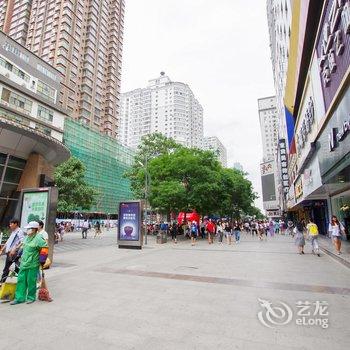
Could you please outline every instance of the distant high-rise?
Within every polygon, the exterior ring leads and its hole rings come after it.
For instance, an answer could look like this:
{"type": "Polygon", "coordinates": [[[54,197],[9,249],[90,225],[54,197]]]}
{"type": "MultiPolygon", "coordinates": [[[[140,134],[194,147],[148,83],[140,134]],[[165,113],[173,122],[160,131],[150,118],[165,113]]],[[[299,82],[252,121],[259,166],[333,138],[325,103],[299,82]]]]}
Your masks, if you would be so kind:
{"type": "Polygon", "coordinates": [[[261,131],[263,150],[263,161],[271,160],[275,159],[277,154],[278,138],[278,117],[276,105],[276,98],[274,95],[273,97],[269,97],[258,99],[258,104],[260,125],[261,131]]]}
{"type": "Polygon", "coordinates": [[[237,162],[236,161],[233,165],[233,169],[235,169],[243,172],[243,167],[241,163],[237,162]]]}
{"type": "Polygon", "coordinates": [[[218,159],[224,168],[225,167],[227,166],[227,151],[225,147],[219,139],[215,136],[210,136],[212,137],[204,137],[203,144],[203,149],[212,151],[217,155],[218,159]]]}
{"type": "Polygon", "coordinates": [[[276,106],[279,119],[279,134],[281,138],[286,138],[286,126],[284,101],[284,97],[287,74],[291,29],[292,12],[291,5],[291,0],[267,0],[267,14],[269,34],[270,41],[271,59],[276,95],[276,106]]]}
{"type": "Polygon", "coordinates": [[[102,132],[113,137],[117,137],[118,112],[120,101],[120,86],[125,0],[72,0],[66,1],[46,0],[0,0],[0,29],[31,50],[60,71],[63,77],[60,101],[63,107],[67,109],[71,117],[96,128],[102,132]]]}
{"type": "Polygon", "coordinates": [[[119,139],[122,144],[130,147],[135,148],[140,144],[142,136],[153,133],[158,132],[168,137],[173,139],[184,146],[202,148],[203,132],[203,109],[190,88],[187,84],[180,82],[174,82],[162,72],[159,78],[150,80],[147,88],[139,88],[122,94],[121,103],[120,130],[119,139]]]}

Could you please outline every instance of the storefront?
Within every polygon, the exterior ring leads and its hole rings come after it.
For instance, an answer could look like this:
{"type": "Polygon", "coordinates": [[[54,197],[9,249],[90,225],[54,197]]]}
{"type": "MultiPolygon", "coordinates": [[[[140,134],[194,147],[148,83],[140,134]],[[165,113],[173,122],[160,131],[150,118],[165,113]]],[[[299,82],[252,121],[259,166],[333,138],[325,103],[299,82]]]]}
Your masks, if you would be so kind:
{"type": "Polygon", "coordinates": [[[318,142],[320,169],[323,183],[326,190],[330,197],[330,214],[337,216],[340,221],[345,225],[347,234],[349,239],[350,227],[350,135],[350,88],[348,88],[332,115],[321,135],[318,142]]]}

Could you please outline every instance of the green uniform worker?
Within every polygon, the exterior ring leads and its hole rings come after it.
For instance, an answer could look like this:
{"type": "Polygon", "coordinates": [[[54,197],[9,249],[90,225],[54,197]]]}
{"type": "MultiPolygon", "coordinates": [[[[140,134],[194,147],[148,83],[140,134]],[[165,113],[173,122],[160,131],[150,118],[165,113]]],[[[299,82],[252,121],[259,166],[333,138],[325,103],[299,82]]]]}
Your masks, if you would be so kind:
{"type": "Polygon", "coordinates": [[[27,235],[23,242],[23,251],[21,259],[20,268],[17,280],[17,285],[15,294],[15,298],[11,305],[23,303],[27,301],[27,304],[33,303],[36,299],[36,284],[40,266],[39,257],[40,249],[48,246],[42,235],[38,233],[39,223],[32,221],[25,228],[27,231],[27,235]]]}

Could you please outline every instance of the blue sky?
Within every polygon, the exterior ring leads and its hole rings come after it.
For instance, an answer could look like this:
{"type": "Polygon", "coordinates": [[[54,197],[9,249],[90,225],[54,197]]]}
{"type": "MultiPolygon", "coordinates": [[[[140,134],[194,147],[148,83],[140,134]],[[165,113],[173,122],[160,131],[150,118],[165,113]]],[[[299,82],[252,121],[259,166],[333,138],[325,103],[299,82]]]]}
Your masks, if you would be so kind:
{"type": "MultiPolygon", "coordinates": [[[[259,163],[262,157],[262,149],[256,99],[274,94],[267,25],[265,1],[261,0],[146,0],[126,0],[126,7],[122,80],[122,92],[147,85],[148,80],[157,77],[162,70],[173,80],[187,83],[204,108],[204,132],[206,136],[215,135],[221,139],[228,151],[228,165],[232,165],[236,161],[240,162],[248,173],[256,191],[261,196],[261,189],[259,163]]],[[[262,203],[260,198],[256,203],[261,209],[262,203]]]]}

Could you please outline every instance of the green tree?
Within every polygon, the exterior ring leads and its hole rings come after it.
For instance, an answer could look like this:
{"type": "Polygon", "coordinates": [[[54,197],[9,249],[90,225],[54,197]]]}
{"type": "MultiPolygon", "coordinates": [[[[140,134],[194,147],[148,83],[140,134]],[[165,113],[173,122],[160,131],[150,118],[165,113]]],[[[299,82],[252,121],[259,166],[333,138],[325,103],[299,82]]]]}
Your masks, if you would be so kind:
{"type": "Polygon", "coordinates": [[[77,210],[89,210],[94,203],[95,205],[95,197],[97,196],[97,192],[84,181],[85,168],[84,164],[78,159],[72,156],[71,158],[57,167],[54,174],[54,179],[59,192],[58,203],[58,211],[65,212],[69,212],[77,210]]]}
{"type": "Polygon", "coordinates": [[[145,170],[146,162],[148,163],[154,158],[163,155],[169,154],[182,147],[172,139],[168,138],[163,135],[159,133],[152,133],[154,134],[147,135],[142,138],[141,143],[138,147],[137,151],[134,158],[134,162],[132,167],[129,171],[125,173],[125,177],[129,178],[132,192],[136,198],[143,198],[144,194],[145,174],[145,170]]]}

